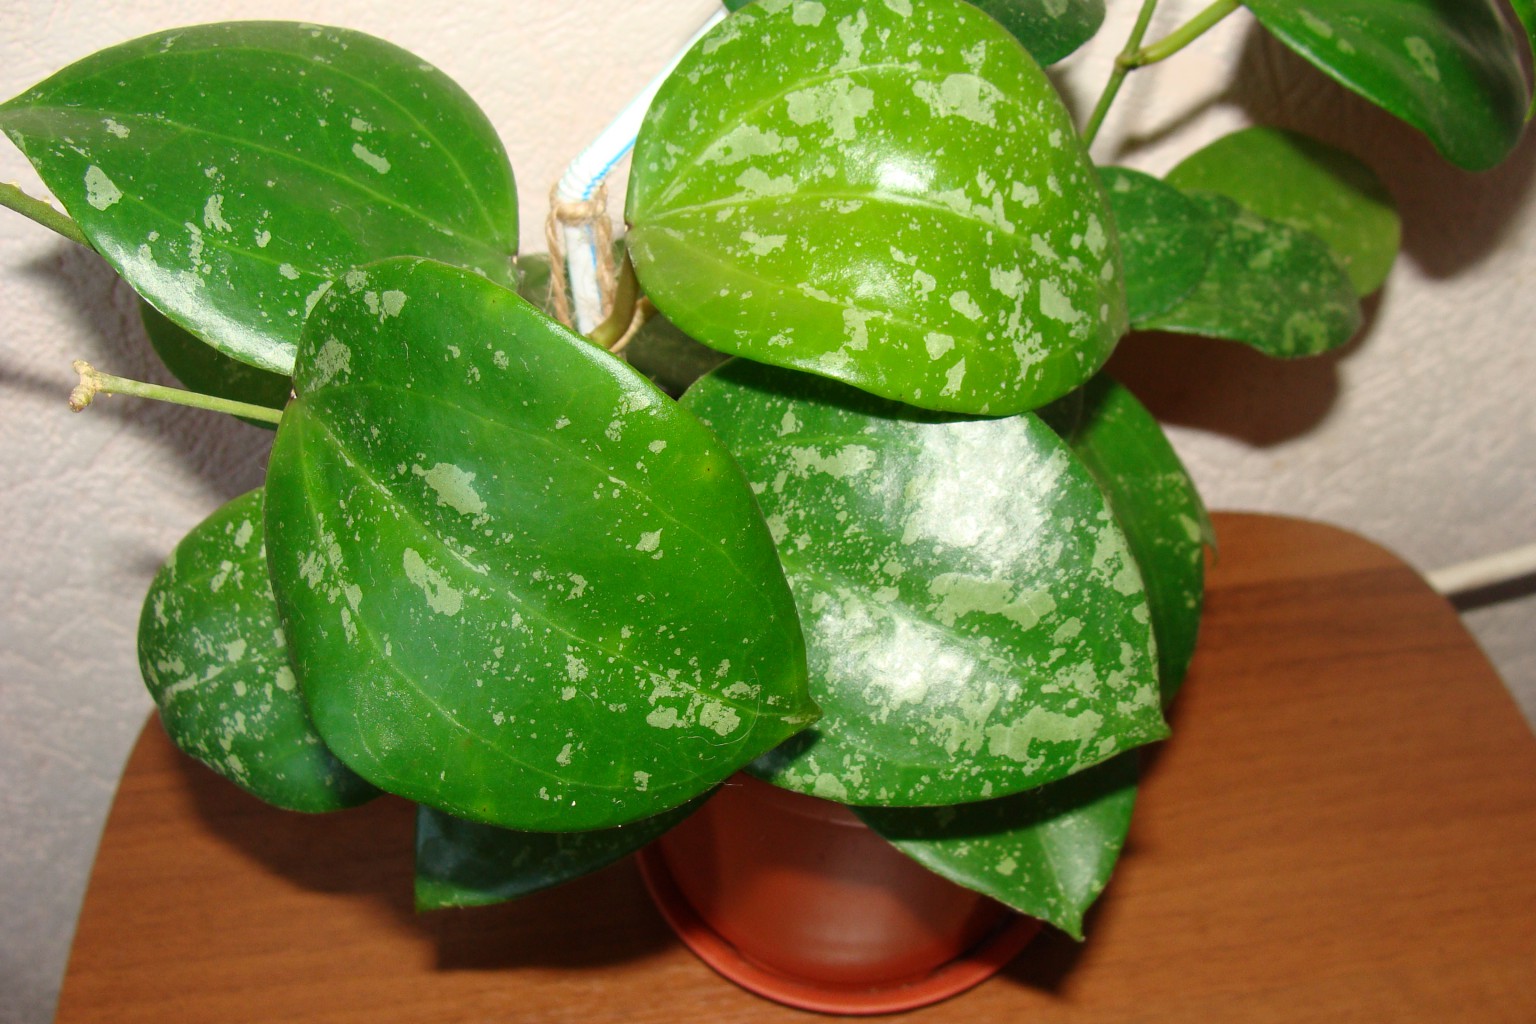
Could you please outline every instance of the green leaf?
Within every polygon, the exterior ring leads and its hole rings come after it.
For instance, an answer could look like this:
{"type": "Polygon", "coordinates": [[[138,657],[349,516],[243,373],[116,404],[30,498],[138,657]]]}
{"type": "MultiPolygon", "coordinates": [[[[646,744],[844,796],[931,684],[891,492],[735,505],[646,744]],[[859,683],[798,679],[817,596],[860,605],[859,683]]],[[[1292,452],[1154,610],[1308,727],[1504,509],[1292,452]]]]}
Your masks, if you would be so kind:
{"type": "Polygon", "coordinates": [[[584,831],[649,817],[693,798],[812,720],[799,624],[770,537],[740,471],[712,434],[628,367],[544,316],[524,300],[472,273],[428,261],[401,259],[353,272],[319,303],[300,344],[297,391],[278,430],[269,470],[267,536],[272,576],[297,671],[320,733],[343,760],[380,787],[470,820],[533,831],[584,831]]]}
{"type": "Polygon", "coordinates": [[[691,338],[660,314],[654,314],[640,329],[624,351],[624,359],[671,396],[680,396],[698,379],[729,358],[691,338]]]}
{"type": "MultiPolygon", "coordinates": [[[[1510,6],[1516,15],[1525,32],[1529,46],[1528,52],[1532,55],[1533,63],[1536,63],[1536,4],[1531,0],[1510,0],[1510,6]]],[[[1528,122],[1536,113],[1536,96],[1526,110],[1526,118],[1528,122]]]]}
{"type": "Polygon", "coordinates": [[[1240,341],[1272,357],[1289,358],[1318,354],[1347,343],[1361,324],[1360,306],[1349,278],[1326,244],[1314,235],[1259,216],[1227,198],[1208,193],[1192,193],[1191,198],[1211,214],[1220,226],[1204,280],[1179,305],[1137,324],[1142,328],[1178,332],[1240,341]]]}
{"type": "MultiPolygon", "coordinates": [[[[291,390],[291,378],[238,361],[209,346],[164,316],[147,303],[140,301],[140,315],[151,345],[167,368],[187,388],[204,394],[281,410],[287,401],[291,390]]],[[[241,417],[243,421],[265,429],[276,429],[269,422],[241,417]]]]}
{"type": "Polygon", "coordinates": [[[1126,839],[1135,801],[1138,772],[1137,757],[1127,754],[1043,787],[1001,799],[952,807],[912,809],[855,808],[861,818],[900,850],[939,875],[983,893],[1027,915],[1044,920],[1082,941],[1083,916],[1106,886],[1126,839]]]}
{"type": "Polygon", "coordinates": [[[1204,279],[1218,227],[1207,210],[1174,187],[1140,172],[1114,166],[1099,168],[1119,234],[1127,284],[1128,309],[1133,325],[1174,307],[1204,279]]]}
{"type": "Polygon", "coordinates": [[[314,729],[291,670],[266,568],[262,534],[262,491],[257,489],[229,502],[187,534],[155,577],[146,597],[138,628],[138,657],[142,674],[170,738],[182,750],[266,802],[291,810],[321,812],[357,805],[379,794],[332,755],[314,729]]]}
{"type": "Polygon", "coordinates": [[[518,294],[540,311],[548,314],[552,313],[550,300],[551,282],[551,267],[549,255],[544,253],[519,255],[516,262],[518,294]]]}
{"type": "Polygon", "coordinates": [[[1260,125],[1226,136],[1183,160],[1168,176],[1167,182],[1181,189],[1206,191],[1224,195],[1263,217],[1312,233],[1327,243],[1346,266],[1357,295],[1365,296],[1378,289],[1386,279],[1400,246],[1401,223],[1391,196],[1371,169],[1352,155],[1298,133],[1260,125]]]}
{"type": "Polygon", "coordinates": [[[852,804],[937,805],[988,799],[1043,784],[1165,735],[1157,690],[1155,657],[1143,584],[1122,532],[1092,477],[1044,422],[1031,413],[1007,419],[961,420],[919,413],[821,379],[735,360],[696,383],[683,401],[717,431],[745,468],[776,538],[806,633],[812,694],[824,710],[822,721],[754,765],[754,772],[787,788],[852,804]]]}
{"type": "Polygon", "coordinates": [[[1038,407],[1081,384],[1105,359],[1125,327],[1124,289],[1108,205],[1068,114],[1044,73],[999,24],[961,0],[935,0],[924,4],[753,3],[725,21],[691,51],[658,94],[636,144],[627,208],[630,249],[646,293],[679,329],[715,349],[838,379],[876,394],[931,409],[1002,414],[1038,407]]]}
{"type": "Polygon", "coordinates": [[[1197,640],[1203,595],[1205,539],[1214,532],[1198,490],[1154,417],[1122,386],[1102,373],[1085,387],[1082,415],[1073,433],[1063,435],[1102,489],[1123,530],[1145,583],[1157,648],[1160,686],[1164,708],[1170,704],[1183,682],[1197,640]]]}
{"type": "Polygon", "coordinates": [[[1106,17],[1104,0],[970,0],[973,4],[993,17],[1021,42],[1041,65],[1052,64],[1073,53],[1097,33],[1106,17]]]}
{"type": "Polygon", "coordinates": [[[396,255],[419,255],[464,265],[509,285],[518,229],[514,181],[503,149],[481,111],[450,79],[404,50],[360,33],[291,23],[250,22],[208,25],[156,34],[98,52],[0,106],[0,126],[19,146],[95,247],[138,292],[178,324],[232,357],[281,374],[290,374],[301,323],[323,288],[353,265],[396,255]]]}
{"type": "Polygon", "coordinates": [[[600,869],[645,846],[683,820],[703,803],[702,797],[669,812],[623,826],[587,832],[546,833],[509,830],[459,819],[424,805],[418,805],[415,839],[415,903],[418,910],[482,906],[511,900],[552,887],[600,869]]]}
{"type": "Polygon", "coordinates": [[[1425,133],[1445,158],[1467,169],[1482,170],[1498,164],[1517,144],[1532,97],[1521,67],[1518,45],[1494,0],[1242,0],[1262,24],[1284,44],[1343,85],[1425,133]]]}

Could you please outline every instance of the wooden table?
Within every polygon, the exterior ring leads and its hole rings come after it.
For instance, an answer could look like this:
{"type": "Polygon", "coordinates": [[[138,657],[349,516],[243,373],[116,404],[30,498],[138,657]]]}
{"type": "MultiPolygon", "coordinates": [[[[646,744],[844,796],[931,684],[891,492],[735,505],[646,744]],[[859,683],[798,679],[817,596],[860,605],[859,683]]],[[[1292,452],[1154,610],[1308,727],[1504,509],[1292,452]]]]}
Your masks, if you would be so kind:
{"type": "MultiPolygon", "coordinates": [[[[998,980],[915,1016],[925,1021],[1118,1022],[1510,1022],[1536,1022],[1536,739],[1452,610],[1391,554],[1335,528],[1265,517],[1223,514],[1201,650],[1174,719],[1176,739],[1153,756],[1126,856],[1080,947],[1054,933],[1038,941],[998,980]]],[[[331,817],[311,818],[270,810],[176,753],[153,721],[132,753],[101,844],[62,993],[59,1022],[185,1022],[748,1022],[811,1019],[739,991],[694,960],[661,924],[629,863],[515,905],[417,916],[411,910],[411,808],[393,798],[331,817]]]]}

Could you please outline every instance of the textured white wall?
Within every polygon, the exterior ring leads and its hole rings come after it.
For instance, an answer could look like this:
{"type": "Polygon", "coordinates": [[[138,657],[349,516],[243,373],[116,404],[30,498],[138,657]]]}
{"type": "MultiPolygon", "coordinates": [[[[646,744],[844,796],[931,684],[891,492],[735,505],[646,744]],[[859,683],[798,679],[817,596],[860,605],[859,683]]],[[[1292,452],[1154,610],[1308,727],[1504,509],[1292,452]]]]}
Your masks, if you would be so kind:
{"type": "MultiPolygon", "coordinates": [[[[1098,157],[1161,171],[1199,143],[1256,118],[1309,130],[1372,158],[1405,208],[1408,248],[1365,337],[1341,356],[1277,367],[1230,346],[1165,338],[1139,339],[1118,360],[1122,374],[1177,428],[1177,441],[1215,507],[1281,510],[1351,526],[1427,568],[1536,538],[1536,420],[1528,401],[1536,366],[1525,332],[1536,310],[1536,148],[1528,144],[1507,168],[1481,177],[1451,171],[1414,135],[1347,97],[1269,45],[1240,16],[1171,64],[1134,75],[1096,150],[1098,157]]],[[[97,260],[6,212],[0,215],[0,509],[6,531],[0,554],[0,922],[0,1023],[48,1021],[98,832],[129,746],[150,706],[135,671],[133,637],[141,594],[154,570],[184,531],[223,501],[261,482],[268,433],[194,412],[115,399],[73,418],[64,407],[70,359],[82,357],[126,375],[164,379],[136,328],[131,296],[97,260]]],[[[77,57],[136,35],[181,24],[233,18],[302,18],[363,29],[415,50],[464,84],[502,131],[521,183],[525,247],[539,249],[548,188],[562,166],[712,9],[711,0],[503,0],[457,4],[447,16],[418,3],[350,0],[3,0],[0,4],[0,96],[11,96],[77,57]]],[[[1536,715],[1536,603],[1529,599],[1475,614],[1473,624],[1536,715]]],[[[1130,0],[1114,0],[1104,40],[1070,61],[1061,78],[1080,113],[1090,104],[1133,14],[1130,0]]],[[[1153,35],[1203,6],[1204,0],[1166,0],[1153,35]]],[[[38,187],[21,157],[5,145],[0,178],[38,187]]]]}

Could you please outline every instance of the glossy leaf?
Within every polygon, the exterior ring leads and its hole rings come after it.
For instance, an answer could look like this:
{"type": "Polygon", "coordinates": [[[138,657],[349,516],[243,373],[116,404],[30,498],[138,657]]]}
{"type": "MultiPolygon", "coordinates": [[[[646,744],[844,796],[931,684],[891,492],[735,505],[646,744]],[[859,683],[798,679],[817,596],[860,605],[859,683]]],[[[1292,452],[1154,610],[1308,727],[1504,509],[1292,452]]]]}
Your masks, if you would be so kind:
{"type": "MultiPolygon", "coordinates": [[[[168,319],[147,303],[140,302],[140,316],[151,345],[167,368],[185,387],[200,393],[280,410],[287,402],[291,389],[291,379],[236,360],[211,347],[168,319]]],[[[276,429],[270,422],[242,418],[245,422],[267,429],[276,429]]]]}
{"type": "Polygon", "coordinates": [[[1197,640],[1203,596],[1205,541],[1214,531],[1197,489],[1156,420],[1127,389],[1102,373],[1083,389],[1083,410],[1075,430],[1064,438],[1098,482],[1126,536],[1145,583],[1158,654],[1159,681],[1164,707],[1171,703],[1185,677],[1197,640]]]}
{"type": "Polygon", "coordinates": [[[1242,0],[1262,24],[1283,43],[1332,78],[1425,133],[1440,152],[1454,163],[1472,170],[1488,169],[1502,160],[1518,142],[1532,96],[1521,67],[1519,48],[1495,0],[1242,0]]]}
{"type": "Polygon", "coordinates": [[[1363,296],[1375,291],[1385,280],[1398,252],[1402,226],[1390,194],[1371,169],[1352,155],[1298,133],[1260,125],[1226,136],[1183,160],[1168,176],[1168,183],[1182,189],[1219,193],[1266,218],[1312,233],[1325,241],[1346,266],[1357,294],[1363,296]]]}
{"type": "Polygon", "coordinates": [[[1259,216],[1227,198],[1208,193],[1194,193],[1190,196],[1213,216],[1220,226],[1204,280],[1176,307],[1138,323],[1139,327],[1208,336],[1243,342],[1273,357],[1290,358],[1318,354],[1347,343],[1361,324],[1361,312],[1351,281],[1326,244],[1314,235],[1259,216]]]}
{"type": "Polygon", "coordinates": [[[287,809],[314,812],[333,810],[361,803],[378,794],[330,753],[315,730],[296,685],[267,574],[262,539],[262,491],[256,490],[232,500],[191,531],[155,576],[145,600],[137,632],[140,669],[169,736],[180,749],[263,800],[287,809]]]}
{"type": "Polygon", "coordinates": [[[1157,691],[1155,659],[1143,584],[1123,536],[1093,478],[1042,420],[1031,414],[995,420],[958,420],[920,413],[825,380],[736,360],[698,382],[683,400],[720,434],[746,470],[777,541],[806,633],[813,695],[825,713],[819,723],[755,764],[753,771],[784,787],[853,804],[935,805],[987,799],[1043,784],[1165,735],[1157,691]]]}
{"type": "Polygon", "coordinates": [[[1139,763],[1135,754],[1126,754],[1051,784],[1010,797],[951,807],[911,809],[855,808],[863,820],[903,852],[941,876],[985,894],[1029,916],[1044,920],[1082,941],[1083,916],[1105,888],[1125,842],[1135,801],[1139,763]]]}
{"type": "Polygon", "coordinates": [[[661,90],[637,141],[626,211],[631,251],[645,292],[679,329],[715,349],[838,379],[882,396],[930,409],[1005,414],[1043,405],[1081,383],[1102,363],[1125,328],[1124,292],[1111,220],[1100,186],[1063,105],[1041,70],[996,22],[960,0],[916,4],[760,0],[729,18],[691,51],[661,90]]]}
{"type": "Polygon", "coordinates": [[[319,730],[340,757],[379,786],[460,817],[525,830],[582,832],[659,814],[699,794],[816,717],[806,692],[803,641],[773,544],[742,475],[713,435],[629,368],[481,276],[429,261],[393,260],[351,273],[319,303],[300,344],[297,390],[279,428],[269,468],[267,533],[272,576],[297,671],[319,730]]]}
{"type": "Polygon", "coordinates": [[[516,831],[459,819],[424,805],[418,805],[415,838],[415,903],[418,910],[481,906],[512,900],[594,872],[647,845],[680,822],[702,803],[702,798],[657,816],[622,826],[597,831],[556,833],[516,831]]]}
{"type": "Polygon", "coordinates": [[[1104,0],[970,0],[973,4],[992,16],[1020,41],[1042,65],[1052,64],[1073,53],[1097,33],[1105,18],[1104,0]]]}
{"type": "Polygon", "coordinates": [[[1149,175],[1124,168],[1104,167],[1099,170],[1118,230],[1127,283],[1128,310],[1132,325],[1168,310],[1185,298],[1205,276],[1218,226],[1204,208],[1177,189],[1149,175]]]}
{"type": "Polygon", "coordinates": [[[704,346],[684,333],[662,315],[654,314],[641,328],[624,351],[625,360],[673,397],[681,395],[702,376],[717,367],[729,357],[704,346]]]}
{"type": "Polygon", "coordinates": [[[515,189],[504,151],[481,111],[451,80],[404,50],[360,33],[292,23],[251,22],[208,25],[150,35],[89,56],[0,107],[0,127],[14,140],[97,249],[135,289],[174,321],[236,359],[289,375],[302,321],[327,283],[354,265],[394,255],[426,256],[470,267],[509,285],[518,230],[515,189]]]}

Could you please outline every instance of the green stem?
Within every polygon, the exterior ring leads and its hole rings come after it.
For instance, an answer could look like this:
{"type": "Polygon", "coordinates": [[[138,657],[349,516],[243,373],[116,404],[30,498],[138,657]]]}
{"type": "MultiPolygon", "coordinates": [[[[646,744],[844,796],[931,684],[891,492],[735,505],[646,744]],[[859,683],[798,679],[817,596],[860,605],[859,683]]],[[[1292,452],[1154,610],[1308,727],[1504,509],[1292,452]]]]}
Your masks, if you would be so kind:
{"type": "Polygon", "coordinates": [[[616,289],[611,312],[605,320],[592,330],[589,340],[606,350],[611,350],[624,336],[633,320],[637,301],[639,297],[639,285],[633,264],[626,249],[617,277],[616,289]]]}
{"type": "Polygon", "coordinates": [[[98,371],[85,361],[78,360],[73,363],[73,367],[80,377],[80,382],[71,393],[69,403],[72,411],[82,412],[98,394],[119,394],[158,400],[185,406],[229,414],[274,424],[279,424],[283,410],[210,396],[190,391],[126,379],[98,371]]]}
{"type": "Polygon", "coordinates": [[[1157,0],[1144,0],[1142,8],[1124,49],[1117,58],[1112,72],[1083,132],[1084,145],[1091,145],[1097,135],[1129,72],[1134,65],[1128,62],[1138,53],[1157,6],[1157,0]]]}
{"type": "Polygon", "coordinates": [[[1241,7],[1240,0],[1216,0],[1211,5],[1184,25],[1157,42],[1139,50],[1128,58],[1131,67],[1139,67],[1165,60],[1178,52],[1241,7]]]}
{"type": "Polygon", "coordinates": [[[0,206],[9,208],[50,229],[67,239],[89,248],[91,244],[77,223],[45,201],[37,199],[23,192],[16,184],[0,183],[0,206]]]}

